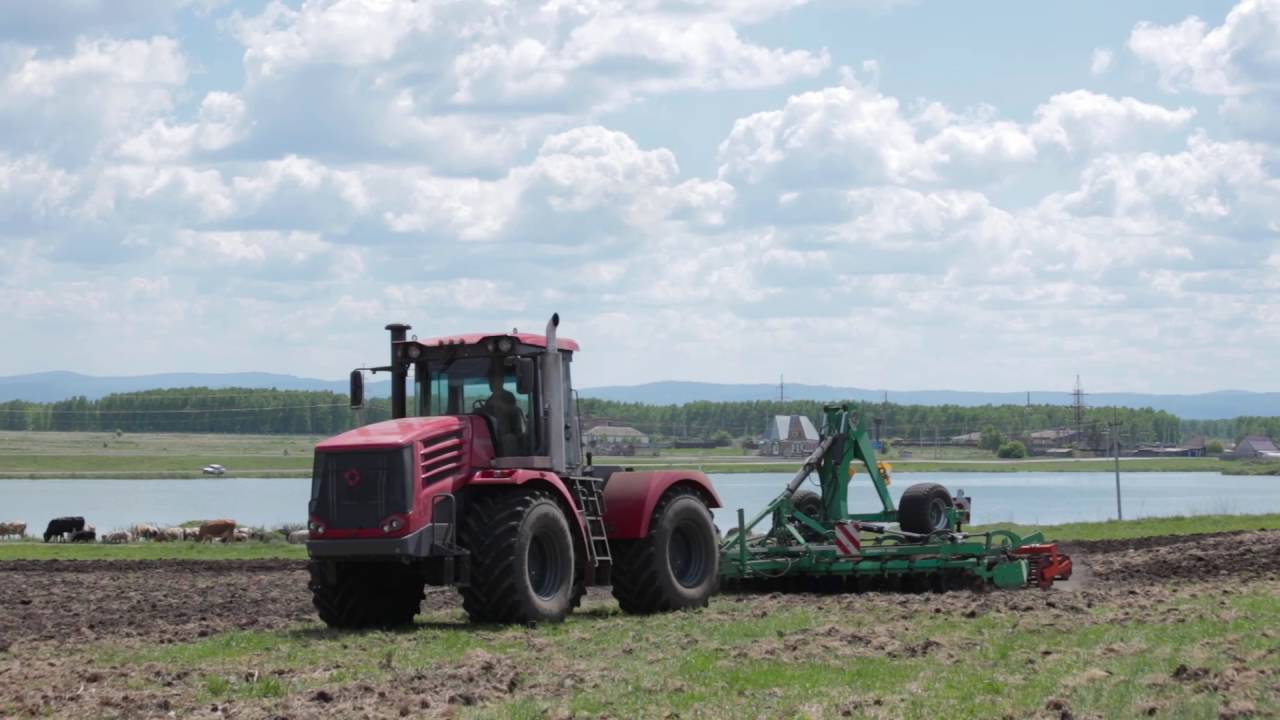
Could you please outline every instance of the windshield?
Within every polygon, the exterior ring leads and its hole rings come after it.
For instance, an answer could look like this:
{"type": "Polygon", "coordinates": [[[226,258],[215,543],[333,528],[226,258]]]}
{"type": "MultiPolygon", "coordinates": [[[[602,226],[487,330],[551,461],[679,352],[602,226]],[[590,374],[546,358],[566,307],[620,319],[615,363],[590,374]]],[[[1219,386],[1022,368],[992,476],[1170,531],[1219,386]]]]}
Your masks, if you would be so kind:
{"type": "Polygon", "coordinates": [[[428,362],[417,396],[418,414],[423,416],[477,414],[485,418],[493,435],[495,452],[501,456],[532,455],[530,419],[532,415],[530,395],[518,393],[513,357],[478,357],[450,360],[435,360],[428,362]]]}

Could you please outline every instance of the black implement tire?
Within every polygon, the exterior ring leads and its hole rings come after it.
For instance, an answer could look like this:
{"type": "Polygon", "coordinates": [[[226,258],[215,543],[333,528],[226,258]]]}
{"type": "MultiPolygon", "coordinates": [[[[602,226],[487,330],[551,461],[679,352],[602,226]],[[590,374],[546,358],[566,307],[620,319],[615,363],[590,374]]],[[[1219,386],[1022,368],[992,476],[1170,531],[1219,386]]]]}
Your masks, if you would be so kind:
{"type": "Polygon", "coordinates": [[[310,584],[314,604],[322,621],[330,627],[345,629],[380,627],[396,627],[412,624],[414,616],[418,613],[423,595],[424,579],[407,569],[390,563],[333,563],[312,560],[309,564],[310,584]]]}
{"type": "Polygon", "coordinates": [[[694,607],[706,607],[719,582],[719,551],[716,528],[709,510],[704,502],[693,490],[676,487],[664,494],[653,511],[648,535],[644,539],[614,542],[612,546],[614,560],[612,592],[624,612],[639,614],[662,612],[694,607]]]}
{"type": "Polygon", "coordinates": [[[904,531],[913,533],[926,534],[939,530],[951,529],[945,511],[953,506],[953,500],[947,488],[937,483],[922,483],[910,486],[903,494],[899,501],[898,518],[900,528],[904,531]]]}
{"type": "MultiPolygon", "coordinates": [[[[799,490],[792,495],[792,503],[793,507],[813,519],[821,522],[823,514],[823,503],[819,494],[809,490],[799,490]]],[[[807,526],[798,526],[801,536],[810,542],[822,542],[825,538],[825,533],[819,533],[807,526]]]]}
{"type": "Polygon", "coordinates": [[[474,499],[462,522],[460,541],[471,553],[470,585],[459,588],[464,608],[473,622],[518,623],[561,622],[573,604],[576,565],[569,523],[560,505],[546,491],[514,489],[480,495],[474,499]]]}

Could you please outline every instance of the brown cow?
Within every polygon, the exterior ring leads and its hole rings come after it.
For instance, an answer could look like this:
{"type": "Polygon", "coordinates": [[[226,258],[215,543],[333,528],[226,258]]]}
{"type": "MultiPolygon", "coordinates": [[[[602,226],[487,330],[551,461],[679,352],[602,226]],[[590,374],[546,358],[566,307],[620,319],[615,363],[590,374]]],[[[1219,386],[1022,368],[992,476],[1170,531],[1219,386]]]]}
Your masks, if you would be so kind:
{"type": "Polygon", "coordinates": [[[0,523],[0,538],[6,538],[11,536],[15,536],[20,539],[24,538],[27,525],[25,521],[18,521],[9,523],[0,523]]]}
{"type": "Polygon", "coordinates": [[[197,542],[211,541],[218,539],[228,542],[232,540],[236,525],[235,521],[230,519],[220,519],[205,522],[200,526],[197,537],[197,542]]]}
{"type": "Polygon", "coordinates": [[[155,541],[159,542],[180,541],[184,539],[184,529],[179,527],[162,528],[154,537],[155,541]]]}

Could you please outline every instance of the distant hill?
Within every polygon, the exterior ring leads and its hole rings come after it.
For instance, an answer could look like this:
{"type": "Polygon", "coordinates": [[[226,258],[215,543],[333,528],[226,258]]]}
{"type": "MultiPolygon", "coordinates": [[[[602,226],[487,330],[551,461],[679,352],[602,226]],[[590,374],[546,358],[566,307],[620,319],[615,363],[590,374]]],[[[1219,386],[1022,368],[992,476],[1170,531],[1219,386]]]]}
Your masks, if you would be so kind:
{"type": "MultiPolygon", "coordinates": [[[[0,402],[11,400],[50,402],[81,395],[93,400],[112,393],[179,387],[239,387],[347,392],[347,380],[326,380],[271,373],[171,373],[133,376],[99,377],[63,371],[0,377],[0,402]]],[[[1149,407],[1170,412],[1184,419],[1226,419],[1241,416],[1280,416],[1280,394],[1228,390],[1190,395],[1119,393],[1097,393],[1086,396],[1090,406],[1149,407]]],[[[677,381],[665,381],[629,386],[612,386],[580,389],[582,397],[652,404],[681,404],[694,401],[744,401],[777,399],[778,386],[766,384],[725,384],[677,381]]],[[[1027,402],[1026,392],[978,392],[943,390],[888,391],[889,401],[898,404],[979,406],[989,404],[1021,404],[1027,402]]],[[[787,399],[828,401],[841,400],[881,401],[883,390],[788,383],[785,387],[787,399]]],[[[1066,405],[1071,403],[1070,392],[1032,391],[1030,397],[1032,403],[1066,405]]],[[[374,381],[367,379],[366,392],[370,397],[383,397],[389,393],[387,380],[374,381]]]]}
{"type": "MultiPolygon", "coordinates": [[[[54,371],[23,375],[0,377],[0,402],[11,400],[24,400],[34,402],[53,402],[81,395],[91,399],[97,399],[109,394],[178,387],[197,387],[220,388],[235,387],[258,388],[274,388],[282,390],[327,390],[345,394],[349,388],[347,379],[330,381],[279,374],[253,372],[237,373],[171,373],[134,376],[98,377],[63,371],[54,371]]],[[[366,380],[366,394],[370,396],[386,396],[388,392],[388,381],[373,382],[366,380]]]]}
{"type": "MultiPolygon", "coordinates": [[[[1280,416],[1280,393],[1258,393],[1234,390],[1189,395],[1121,393],[1098,393],[1086,395],[1089,406],[1149,407],[1169,412],[1186,419],[1224,419],[1242,416],[1280,416]]],[[[717,401],[777,400],[779,386],[766,384],[724,384],[677,381],[664,381],[631,386],[612,386],[583,389],[579,393],[584,397],[650,404],[681,404],[698,400],[717,401]]],[[[1018,404],[1027,403],[1027,392],[980,392],[941,390],[916,391],[888,391],[888,401],[899,404],[936,405],[951,404],[963,406],[1018,404]]],[[[785,387],[786,399],[829,401],[841,400],[878,401],[884,397],[884,390],[787,383],[785,387]]],[[[1073,400],[1070,392],[1031,391],[1030,402],[1037,404],[1069,405],[1073,400]]]]}

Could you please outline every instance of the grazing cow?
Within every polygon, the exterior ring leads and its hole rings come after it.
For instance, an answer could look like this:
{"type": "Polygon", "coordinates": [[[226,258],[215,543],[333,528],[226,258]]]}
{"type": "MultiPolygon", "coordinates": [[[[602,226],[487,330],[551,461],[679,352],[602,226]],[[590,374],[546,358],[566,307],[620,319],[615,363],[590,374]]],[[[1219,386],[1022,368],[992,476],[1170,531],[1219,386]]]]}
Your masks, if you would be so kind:
{"type": "Polygon", "coordinates": [[[76,533],[84,530],[85,526],[85,519],[76,515],[51,519],[43,536],[44,542],[48,542],[54,538],[61,540],[67,535],[76,533]]]}
{"type": "Polygon", "coordinates": [[[200,526],[197,537],[197,542],[212,541],[216,539],[220,539],[226,542],[231,540],[235,530],[236,524],[234,520],[226,519],[218,519],[220,520],[207,521],[200,526]]]}
{"type": "Polygon", "coordinates": [[[155,537],[156,542],[182,541],[186,535],[184,529],[180,527],[163,528],[155,537]]]}
{"type": "Polygon", "coordinates": [[[291,544],[304,544],[309,538],[309,531],[305,529],[301,529],[288,533],[287,542],[291,544]]]}
{"type": "Polygon", "coordinates": [[[0,523],[0,538],[6,538],[14,536],[21,540],[24,537],[27,524],[25,521],[17,521],[8,523],[0,523]]]}
{"type": "Polygon", "coordinates": [[[152,540],[156,539],[159,533],[159,529],[155,526],[150,524],[138,524],[133,527],[132,532],[133,536],[139,539],[147,539],[152,540]]]}
{"type": "Polygon", "coordinates": [[[71,534],[70,541],[74,543],[81,542],[88,543],[96,540],[96,531],[93,526],[89,526],[82,530],[76,531],[71,534]]]}
{"type": "Polygon", "coordinates": [[[246,528],[236,528],[232,534],[232,540],[235,542],[244,542],[250,540],[250,531],[246,528]]]}
{"type": "Polygon", "coordinates": [[[120,544],[129,543],[131,540],[131,534],[126,531],[120,531],[116,532],[108,533],[102,537],[101,542],[105,544],[120,544]]]}

